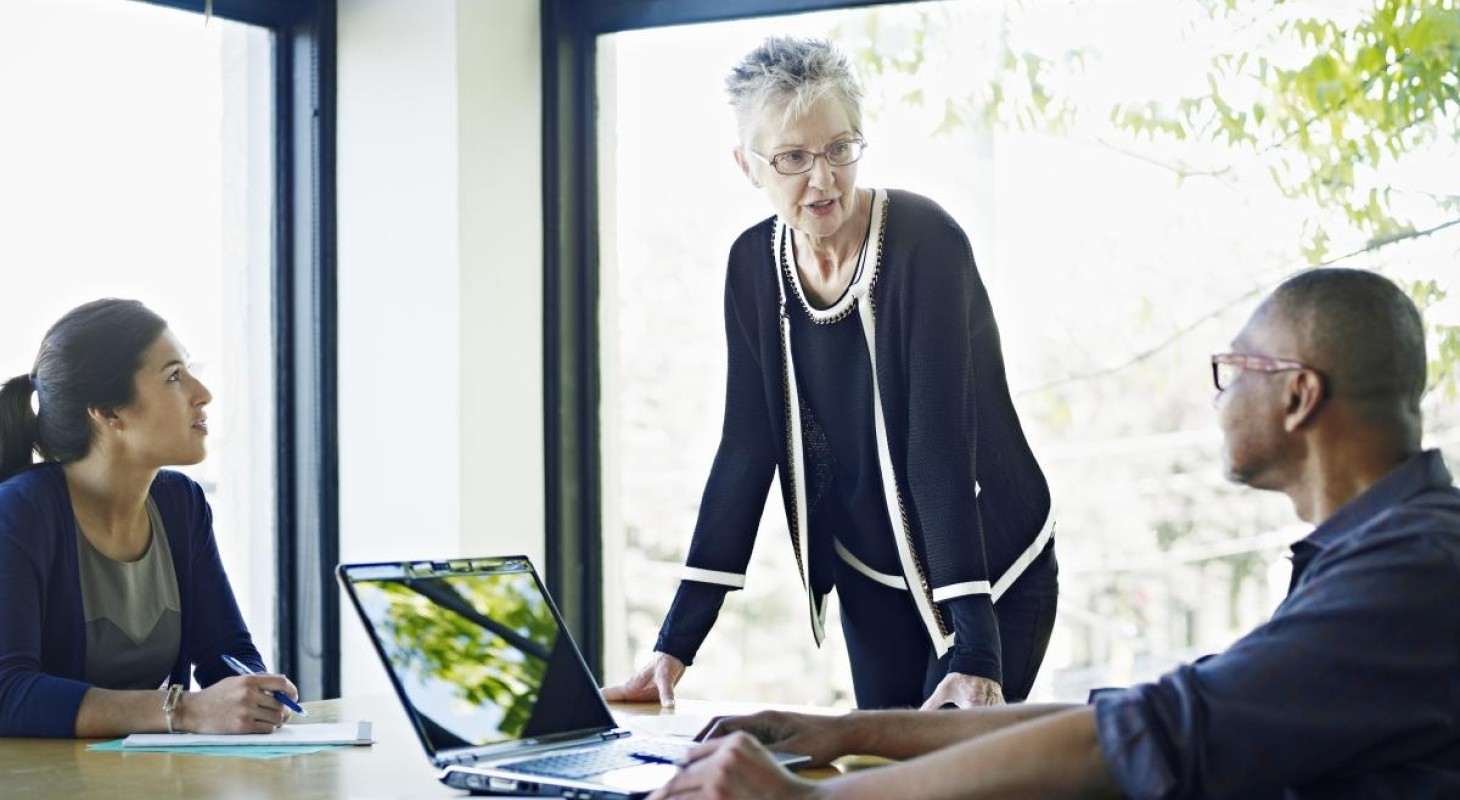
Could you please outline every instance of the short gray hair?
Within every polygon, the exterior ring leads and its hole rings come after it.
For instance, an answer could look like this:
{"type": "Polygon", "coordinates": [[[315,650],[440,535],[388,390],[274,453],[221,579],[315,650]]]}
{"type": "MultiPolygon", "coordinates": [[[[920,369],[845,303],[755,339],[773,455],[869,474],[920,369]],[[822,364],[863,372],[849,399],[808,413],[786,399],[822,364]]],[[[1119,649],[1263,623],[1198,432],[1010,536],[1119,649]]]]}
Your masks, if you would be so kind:
{"type": "Polygon", "coordinates": [[[783,108],[783,123],[787,123],[807,112],[825,97],[834,96],[843,103],[854,129],[861,131],[862,117],[861,108],[862,92],[847,56],[828,40],[790,37],[770,37],[746,56],[731,71],[726,79],[726,90],[735,113],[742,145],[749,145],[753,126],[767,113],[776,108],[783,108]]]}

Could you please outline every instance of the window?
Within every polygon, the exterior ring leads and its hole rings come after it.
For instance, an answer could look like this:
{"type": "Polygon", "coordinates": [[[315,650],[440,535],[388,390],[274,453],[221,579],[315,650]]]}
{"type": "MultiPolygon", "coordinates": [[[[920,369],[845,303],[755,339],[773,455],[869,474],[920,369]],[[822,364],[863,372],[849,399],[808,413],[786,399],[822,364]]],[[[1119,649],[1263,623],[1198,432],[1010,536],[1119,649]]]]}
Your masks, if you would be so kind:
{"type": "MultiPolygon", "coordinates": [[[[1242,41],[1289,65],[1306,53],[1280,36],[1280,16],[1209,16],[1204,9],[1159,2],[1036,4],[952,0],[613,33],[597,37],[599,354],[606,676],[615,681],[646,659],[675,587],[718,436],[724,386],[722,294],[726,254],[735,235],[772,212],[733,165],[734,122],[721,90],[727,70],[766,35],[786,33],[830,37],[855,56],[869,97],[860,184],[917,190],[944,205],[967,231],[996,312],[1015,401],[1053,490],[1058,511],[1062,593],[1056,632],[1033,697],[1082,700],[1088,688],[1150,679],[1177,661],[1220,649],[1267,616],[1286,590],[1286,544],[1304,535],[1285,498],[1234,487],[1223,479],[1206,356],[1225,347],[1258,298],[1284,276],[1318,260],[1376,269],[1429,296],[1437,359],[1460,342],[1453,255],[1456,232],[1443,201],[1460,181],[1454,143],[1445,139],[1359,175],[1399,205],[1418,230],[1440,224],[1434,233],[1372,248],[1367,231],[1335,207],[1284,194],[1272,181],[1265,158],[1286,154],[1287,141],[1256,153],[1220,138],[1186,141],[1168,133],[1182,98],[1201,95],[1222,49],[1242,41]],[[1326,254],[1315,250],[1315,224],[1328,237],[1326,254]]],[[[680,693],[786,702],[851,704],[850,681],[833,614],[824,651],[814,650],[777,490],[772,487],[744,592],[733,592],[680,693]]],[[[1460,451],[1460,415],[1442,387],[1427,400],[1427,445],[1460,451]]],[[[1219,79],[1232,95],[1251,88],[1236,78],[1219,79]]],[[[1359,3],[1326,13],[1360,15],[1359,3]]]]}
{"type": "Polygon", "coordinates": [[[182,340],[213,394],[208,459],[185,471],[201,483],[213,508],[216,537],[240,606],[267,664],[275,664],[275,441],[273,295],[275,189],[273,34],[265,28],[141,3],[68,0],[17,0],[0,5],[0,101],[6,123],[0,126],[0,264],[5,265],[0,314],[0,363],[6,376],[28,370],[46,328],[68,309],[101,296],[136,297],[164,317],[182,340]]]}

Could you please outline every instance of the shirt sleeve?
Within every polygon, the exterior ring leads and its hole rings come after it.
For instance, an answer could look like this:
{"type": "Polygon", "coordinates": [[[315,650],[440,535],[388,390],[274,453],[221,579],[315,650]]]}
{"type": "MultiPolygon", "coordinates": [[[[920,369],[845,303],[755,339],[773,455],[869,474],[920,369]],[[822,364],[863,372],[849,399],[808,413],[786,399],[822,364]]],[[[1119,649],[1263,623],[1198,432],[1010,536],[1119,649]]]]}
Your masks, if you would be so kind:
{"type": "Polygon", "coordinates": [[[1418,537],[1365,536],[1350,550],[1308,568],[1320,572],[1299,585],[1269,621],[1219,655],[1174,670],[1156,682],[1095,698],[1099,742],[1105,760],[1122,792],[1135,800],[1162,798],[1242,798],[1280,795],[1284,788],[1345,779],[1453,746],[1454,731],[1460,728],[1460,657],[1455,632],[1460,629],[1460,587],[1455,563],[1437,546],[1418,537]]]}
{"type": "Polygon", "coordinates": [[[1001,641],[992,600],[989,595],[968,595],[945,601],[942,605],[951,615],[956,635],[949,662],[948,672],[982,677],[1003,684],[1002,669],[1001,641]]]}
{"type": "Polygon", "coordinates": [[[1034,543],[1051,509],[1048,485],[1025,439],[1008,387],[1000,339],[993,309],[965,232],[944,212],[932,203],[912,207],[915,218],[903,232],[913,240],[895,283],[899,295],[888,298],[899,327],[891,331],[893,345],[903,351],[907,386],[906,496],[923,542],[928,581],[935,601],[942,602],[955,597],[990,594],[1000,575],[996,573],[1034,543]]]}
{"type": "Polygon", "coordinates": [[[917,311],[907,315],[905,348],[916,356],[908,359],[908,423],[905,491],[912,501],[924,542],[925,559],[934,599],[940,602],[959,596],[991,593],[990,576],[975,488],[978,477],[976,469],[981,413],[973,387],[981,377],[973,343],[986,333],[993,318],[965,236],[951,220],[930,220],[928,234],[920,239],[907,268],[908,301],[917,311]]]}
{"type": "Polygon", "coordinates": [[[714,621],[726,591],[742,588],[776,461],[776,449],[764,394],[764,379],[752,342],[756,341],[755,310],[750,297],[737,298],[736,281],[748,282],[745,271],[764,265],[748,252],[758,237],[748,236],[736,244],[729,261],[724,302],[727,355],[726,398],[721,438],[703,495],[674,608],[661,629],[660,642],[687,665],[714,621]]]}
{"type": "MultiPolygon", "coordinates": [[[[82,699],[91,686],[81,681],[44,673],[41,660],[44,599],[47,595],[47,580],[35,543],[37,532],[50,526],[47,520],[26,500],[13,493],[0,498],[0,610],[0,718],[0,736],[68,738],[75,736],[75,721],[82,699]]],[[[55,535],[47,529],[42,535],[55,535]]]]}
{"type": "Polygon", "coordinates": [[[266,670],[244,621],[221,560],[213,530],[211,510],[201,487],[191,480],[179,475],[176,489],[188,528],[185,539],[190,542],[188,586],[184,589],[187,605],[185,612],[189,632],[190,652],[186,654],[200,686],[206,687],[235,674],[222,661],[221,656],[226,654],[259,671],[266,670]]]}
{"type": "Polygon", "coordinates": [[[680,585],[670,610],[663,624],[654,649],[675,657],[688,666],[692,664],[699,648],[715,621],[729,589],[718,585],[687,581],[683,581],[680,585]]]}

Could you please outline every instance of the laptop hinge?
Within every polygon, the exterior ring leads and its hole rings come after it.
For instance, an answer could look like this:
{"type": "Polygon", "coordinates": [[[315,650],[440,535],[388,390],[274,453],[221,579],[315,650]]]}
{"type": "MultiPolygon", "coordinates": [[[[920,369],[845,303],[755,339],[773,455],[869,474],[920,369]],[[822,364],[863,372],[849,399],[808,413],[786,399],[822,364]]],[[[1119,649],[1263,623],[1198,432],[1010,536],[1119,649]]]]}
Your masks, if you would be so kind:
{"type": "Polygon", "coordinates": [[[632,731],[622,728],[603,732],[600,735],[601,740],[607,741],[625,738],[632,735],[632,731]]]}

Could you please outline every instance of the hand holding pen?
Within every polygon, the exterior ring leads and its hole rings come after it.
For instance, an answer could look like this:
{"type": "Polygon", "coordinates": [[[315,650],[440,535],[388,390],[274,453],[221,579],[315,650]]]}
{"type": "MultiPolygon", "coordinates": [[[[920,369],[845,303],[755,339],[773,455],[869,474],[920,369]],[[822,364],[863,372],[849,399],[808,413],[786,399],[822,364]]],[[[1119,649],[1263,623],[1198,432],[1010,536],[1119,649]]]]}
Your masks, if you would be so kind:
{"type": "MultiPolygon", "coordinates": [[[[224,663],[238,675],[246,676],[260,674],[235,658],[224,653],[221,657],[224,663]]],[[[288,709],[301,716],[308,716],[308,712],[281,691],[274,690],[269,692],[272,696],[288,709]]]]}

